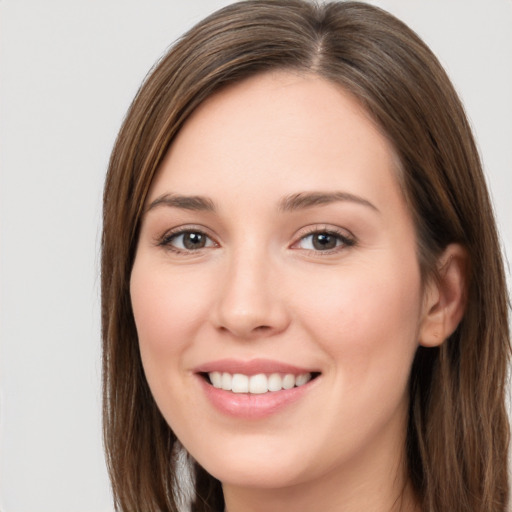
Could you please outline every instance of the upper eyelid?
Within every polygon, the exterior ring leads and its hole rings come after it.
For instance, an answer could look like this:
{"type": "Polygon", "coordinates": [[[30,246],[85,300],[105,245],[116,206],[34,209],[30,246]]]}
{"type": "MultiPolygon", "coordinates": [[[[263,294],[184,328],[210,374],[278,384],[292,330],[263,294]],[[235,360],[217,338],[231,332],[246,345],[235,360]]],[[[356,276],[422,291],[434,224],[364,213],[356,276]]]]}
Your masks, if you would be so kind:
{"type": "MultiPolygon", "coordinates": [[[[301,240],[308,236],[318,233],[328,233],[351,241],[355,243],[356,239],[352,232],[345,228],[326,224],[317,224],[315,225],[305,226],[299,229],[293,236],[292,246],[296,244],[301,240]]],[[[205,226],[196,224],[192,224],[188,225],[184,225],[169,229],[154,238],[157,245],[163,245],[166,239],[170,239],[185,233],[194,232],[198,232],[203,234],[212,240],[216,245],[220,245],[218,237],[213,234],[210,229],[205,226]]]]}
{"type": "Polygon", "coordinates": [[[297,241],[307,236],[317,233],[328,233],[340,236],[341,237],[349,239],[356,239],[355,235],[349,230],[345,228],[330,225],[326,224],[319,224],[315,225],[312,225],[302,228],[296,233],[295,238],[297,241]]]}
{"type": "Polygon", "coordinates": [[[184,225],[180,226],[166,230],[161,234],[156,236],[154,239],[157,245],[163,245],[165,241],[184,234],[197,232],[203,234],[213,241],[217,246],[219,243],[214,235],[212,235],[209,229],[204,226],[196,225],[184,225]]]}
{"type": "Polygon", "coordinates": [[[290,248],[295,250],[295,247],[303,240],[312,235],[324,233],[339,237],[343,241],[341,245],[335,248],[323,251],[308,249],[302,249],[308,251],[312,251],[316,254],[323,255],[327,255],[340,252],[340,250],[355,246],[358,242],[355,236],[350,231],[344,228],[326,225],[307,226],[305,232],[299,232],[290,246],[290,248]]]}

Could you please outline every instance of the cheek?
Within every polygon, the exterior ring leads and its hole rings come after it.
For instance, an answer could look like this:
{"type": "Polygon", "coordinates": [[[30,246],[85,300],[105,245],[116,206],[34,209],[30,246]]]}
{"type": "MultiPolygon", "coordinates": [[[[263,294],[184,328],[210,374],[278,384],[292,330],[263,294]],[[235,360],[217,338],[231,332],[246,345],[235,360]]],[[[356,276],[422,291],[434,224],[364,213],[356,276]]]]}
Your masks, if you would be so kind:
{"type": "Polygon", "coordinates": [[[205,283],[196,277],[190,276],[187,272],[177,273],[171,273],[159,267],[145,266],[143,261],[136,261],[132,273],[130,285],[130,291],[132,304],[141,352],[145,355],[149,350],[158,357],[177,353],[186,347],[193,331],[199,327],[199,321],[208,311],[207,297],[211,295],[205,287],[205,283]]]}
{"type": "MultiPolygon", "coordinates": [[[[311,296],[303,324],[329,358],[328,387],[333,390],[332,402],[338,404],[332,415],[325,418],[326,437],[333,438],[331,434],[338,431],[341,425],[354,446],[364,446],[365,440],[378,436],[391,421],[398,429],[406,414],[408,401],[408,384],[411,366],[417,346],[417,334],[420,311],[420,281],[419,276],[412,265],[406,279],[402,279],[407,270],[402,268],[399,277],[396,272],[379,272],[376,268],[344,273],[324,287],[322,292],[311,296]]],[[[339,439],[340,446],[345,442],[339,439]]]]}
{"type": "Polygon", "coordinates": [[[406,382],[416,348],[421,309],[421,285],[419,272],[415,264],[401,265],[399,269],[388,265],[380,268],[376,265],[343,271],[338,277],[325,282],[321,288],[313,288],[313,283],[307,288],[318,290],[313,294],[303,294],[308,304],[302,317],[304,326],[328,354],[344,381],[344,386],[361,388],[364,383],[379,386],[379,381],[388,380],[406,382]]]}
{"type": "Polygon", "coordinates": [[[199,288],[201,278],[195,280],[185,272],[170,272],[168,266],[146,261],[143,256],[135,261],[130,282],[130,294],[139,343],[139,347],[145,375],[152,393],[159,408],[169,424],[179,423],[183,421],[183,417],[192,417],[193,421],[201,421],[197,408],[191,406],[196,398],[191,393],[190,386],[186,385],[190,376],[183,364],[183,355],[189,348],[209,308],[206,301],[212,290],[199,288]]]}

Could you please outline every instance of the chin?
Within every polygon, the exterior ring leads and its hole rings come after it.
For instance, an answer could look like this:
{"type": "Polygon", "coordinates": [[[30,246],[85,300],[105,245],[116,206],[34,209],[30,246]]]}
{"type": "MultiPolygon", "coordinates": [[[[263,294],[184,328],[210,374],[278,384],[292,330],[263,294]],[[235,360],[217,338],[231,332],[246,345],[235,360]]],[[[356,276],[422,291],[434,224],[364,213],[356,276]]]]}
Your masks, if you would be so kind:
{"type": "Polygon", "coordinates": [[[260,461],[241,461],[231,464],[229,464],[224,461],[218,463],[214,462],[209,464],[206,470],[223,484],[239,487],[267,489],[275,489],[289,487],[303,482],[303,479],[297,470],[297,466],[279,463],[274,460],[264,462],[260,461]]]}
{"type": "Polygon", "coordinates": [[[237,442],[225,444],[217,443],[216,449],[208,448],[200,450],[195,460],[209,473],[224,484],[243,487],[269,489],[283,488],[299,484],[318,475],[313,474],[321,461],[310,461],[306,453],[300,449],[300,443],[296,439],[286,450],[286,441],[282,439],[253,439],[242,442],[237,442]]]}

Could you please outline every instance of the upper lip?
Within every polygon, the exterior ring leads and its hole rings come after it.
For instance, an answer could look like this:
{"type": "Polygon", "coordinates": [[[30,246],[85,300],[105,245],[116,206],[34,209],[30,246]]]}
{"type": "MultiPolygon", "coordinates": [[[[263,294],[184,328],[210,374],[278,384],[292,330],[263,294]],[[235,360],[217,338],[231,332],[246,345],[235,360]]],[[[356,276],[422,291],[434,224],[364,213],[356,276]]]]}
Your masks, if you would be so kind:
{"type": "Polygon", "coordinates": [[[272,360],[259,358],[259,359],[244,360],[232,359],[222,359],[204,363],[200,365],[192,370],[196,373],[224,372],[232,374],[238,373],[246,375],[267,374],[277,373],[298,375],[306,373],[313,373],[315,370],[303,368],[290,364],[272,360]]]}

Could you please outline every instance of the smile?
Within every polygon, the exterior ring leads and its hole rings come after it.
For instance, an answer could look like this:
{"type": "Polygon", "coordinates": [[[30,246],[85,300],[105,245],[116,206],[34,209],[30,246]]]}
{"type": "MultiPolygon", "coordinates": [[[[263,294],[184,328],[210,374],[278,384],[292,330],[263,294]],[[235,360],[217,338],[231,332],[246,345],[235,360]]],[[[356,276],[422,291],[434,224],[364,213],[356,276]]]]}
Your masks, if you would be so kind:
{"type": "Polygon", "coordinates": [[[321,373],[316,369],[301,367],[279,361],[264,359],[241,360],[237,359],[222,359],[202,364],[192,369],[205,396],[218,412],[238,419],[253,420],[266,418],[298,403],[317,388],[321,373]]]}
{"type": "Polygon", "coordinates": [[[212,371],[207,374],[210,382],[215,388],[234,393],[239,393],[262,394],[276,392],[283,390],[287,390],[307,384],[313,377],[313,373],[303,373],[298,375],[290,374],[273,373],[268,375],[263,373],[252,375],[247,375],[239,373],[232,374],[227,372],[212,371]]]}

